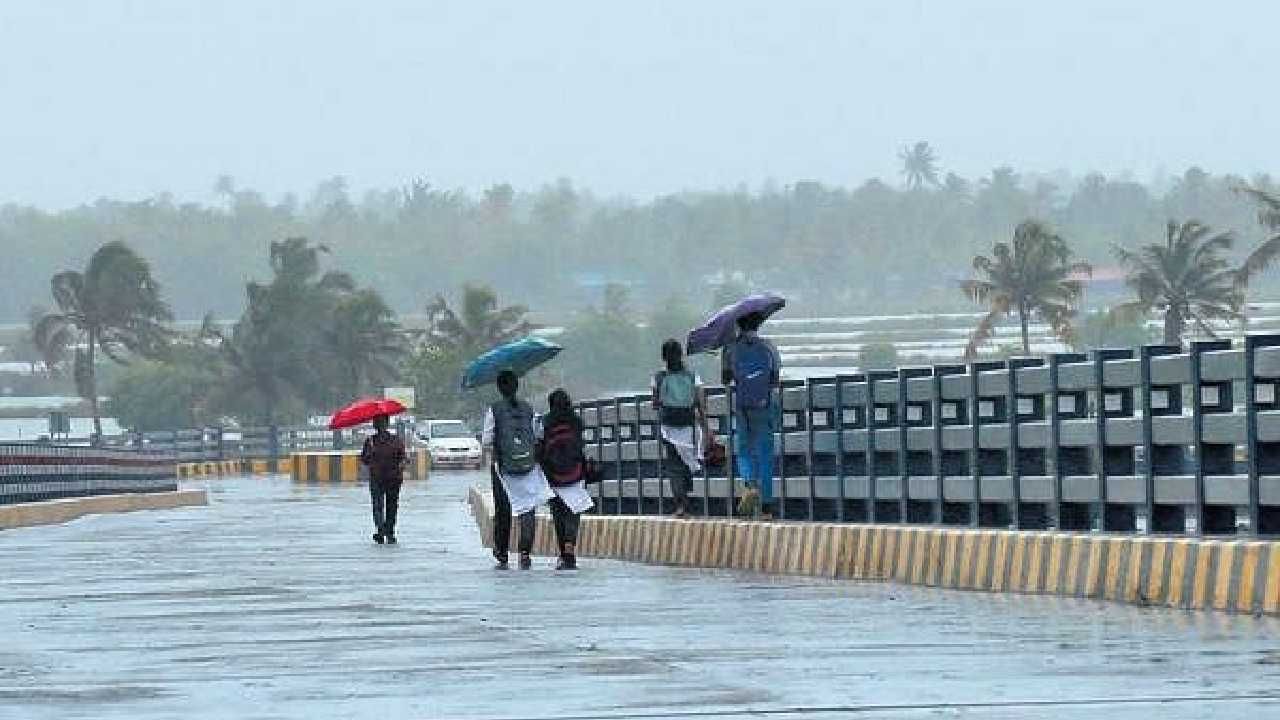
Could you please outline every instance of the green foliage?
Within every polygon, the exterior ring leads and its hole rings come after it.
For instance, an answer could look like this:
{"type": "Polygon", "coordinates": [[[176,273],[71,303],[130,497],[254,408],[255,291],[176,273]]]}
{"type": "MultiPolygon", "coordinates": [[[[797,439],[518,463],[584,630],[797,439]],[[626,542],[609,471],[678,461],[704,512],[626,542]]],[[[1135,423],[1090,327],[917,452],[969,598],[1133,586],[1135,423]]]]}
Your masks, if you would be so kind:
{"type": "MultiPolygon", "coordinates": [[[[581,313],[562,339],[565,351],[557,361],[562,369],[567,387],[573,397],[593,397],[624,393],[643,393],[648,391],[653,374],[662,367],[660,348],[665,339],[676,339],[682,343],[689,330],[703,319],[681,298],[674,296],[664,301],[646,318],[630,310],[630,299],[618,289],[606,291],[604,303],[581,313]]],[[[707,382],[713,383],[717,380],[712,374],[717,366],[711,356],[701,356],[687,360],[690,366],[707,382]]]]}
{"type": "Polygon", "coordinates": [[[50,282],[52,294],[57,310],[35,319],[31,337],[50,367],[70,371],[79,395],[88,402],[93,419],[95,436],[101,437],[99,398],[96,374],[96,354],[99,350],[117,363],[125,363],[130,355],[146,358],[160,357],[166,352],[171,333],[166,324],[173,319],[168,306],[161,297],[159,284],[153,279],[148,262],[121,241],[104,244],[94,252],[84,271],[65,270],[55,274],[50,282]]]}
{"type": "Polygon", "coordinates": [[[1235,241],[1231,233],[1215,233],[1206,225],[1193,220],[1181,224],[1171,221],[1167,224],[1164,242],[1145,245],[1135,252],[1118,246],[1114,248],[1115,256],[1128,270],[1126,281],[1137,297],[1132,301],[1113,309],[1113,314],[1121,319],[1156,313],[1163,317],[1163,341],[1167,344],[1181,344],[1188,323],[1212,338],[1215,334],[1212,323],[1216,321],[1236,321],[1241,319],[1245,296],[1244,288],[1252,274],[1266,266],[1277,249],[1267,242],[1238,268],[1232,267],[1227,256],[1235,241]]]}
{"type": "Polygon", "coordinates": [[[1083,315],[1078,322],[1073,349],[1083,351],[1099,348],[1121,348],[1136,347],[1153,342],[1156,338],[1141,317],[1123,316],[1103,311],[1095,311],[1083,315]]]}
{"type": "Polygon", "coordinates": [[[216,418],[210,412],[208,390],[216,378],[210,365],[195,362],[190,358],[184,357],[170,362],[142,362],[131,364],[111,386],[110,397],[105,406],[106,412],[118,419],[122,426],[142,431],[197,427],[213,422],[216,418]]]}
{"type": "MultiPolygon", "coordinates": [[[[484,352],[500,344],[527,335],[534,327],[527,319],[527,309],[522,306],[501,306],[497,295],[491,288],[474,285],[464,285],[460,303],[455,309],[443,295],[437,295],[428,306],[426,328],[405,362],[404,373],[415,385],[419,410],[432,417],[457,417],[475,423],[483,413],[483,408],[497,396],[490,388],[463,391],[461,387],[461,377],[466,364],[484,352]]],[[[536,373],[524,380],[522,391],[526,397],[533,397],[546,383],[544,374],[536,373]]]]}
{"type": "Polygon", "coordinates": [[[938,174],[936,154],[928,142],[920,141],[911,146],[904,147],[899,153],[899,157],[903,164],[902,172],[908,187],[915,191],[927,185],[937,188],[940,184],[938,174]]]}
{"type": "Polygon", "coordinates": [[[893,369],[899,365],[899,357],[895,346],[891,343],[870,343],[865,345],[859,350],[859,369],[866,370],[893,369]]]}
{"type": "MultiPolygon", "coordinates": [[[[1110,262],[1110,246],[1157,234],[1168,217],[1194,217],[1216,228],[1257,229],[1257,207],[1237,193],[1241,178],[1193,169],[1157,186],[1094,174],[1083,178],[1030,176],[1000,167],[980,178],[946,174],[938,188],[922,174],[919,189],[899,189],[876,179],[848,188],[811,182],[667,194],[650,200],[601,198],[567,181],[522,190],[503,183],[474,194],[434,186],[424,179],[353,198],[341,178],[326,179],[313,192],[273,199],[224,177],[214,204],[177,203],[165,194],[139,202],[100,200],[58,212],[0,204],[0,246],[8,250],[0,290],[0,319],[16,323],[44,282],[71,258],[88,258],[103,237],[126,237],[168,288],[183,289],[172,299],[179,318],[236,317],[242,310],[244,278],[260,276],[265,268],[262,245],[269,238],[306,237],[331,249],[331,263],[349,269],[360,285],[375,285],[390,307],[403,314],[420,310],[424,297],[477,280],[497,282],[506,301],[536,305],[540,312],[568,315],[594,302],[598,281],[625,282],[635,289],[639,314],[649,311],[654,301],[677,293],[704,308],[718,272],[739,273],[753,285],[783,291],[798,311],[815,313],[894,312],[948,304],[973,255],[986,252],[1026,217],[1040,217],[1072,241],[1076,255],[1095,264],[1110,262]]],[[[1276,194],[1273,186],[1257,181],[1257,188],[1276,194]]],[[[1274,287],[1275,277],[1257,279],[1274,287]]]]}
{"type": "Polygon", "coordinates": [[[270,283],[249,282],[246,287],[247,307],[227,335],[208,317],[200,335],[218,347],[220,360],[216,405],[249,422],[301,421],[308,414],[326,412],[365,393],[374,393],[382,383],[396,379],[404,345],[402,331],[377,291],[357,288],[348,273],[322,270],[322,255],[329,253],[326,247],[313,245],[302,237],[270,243],[269,256],[273,276],[270,283]]]}
{"type": "Polygon", "coordinates": [[[1021,324],[1022,354],[1030,354],[1028,324],[1033,317],[1047,322],[1057,336],[1070,344],[1075,338],[1071,320],[1083,291],[1083,285],[1075,276],[1092,273],[1090,264],[1072,261],[1072,251],[1062,238],[1037,221],[1027,220],[1016,228],[1012,244],[996,243],[991,257],[979,255],[972,260],[976,277],[961,284],[963,291],[974,302],[987,305],[989,310],[972,332],[965,353],[966,358],[974,357],[982,345],[989,340],[998,321],[1009,314],[1016,314],[1021,324]]]}

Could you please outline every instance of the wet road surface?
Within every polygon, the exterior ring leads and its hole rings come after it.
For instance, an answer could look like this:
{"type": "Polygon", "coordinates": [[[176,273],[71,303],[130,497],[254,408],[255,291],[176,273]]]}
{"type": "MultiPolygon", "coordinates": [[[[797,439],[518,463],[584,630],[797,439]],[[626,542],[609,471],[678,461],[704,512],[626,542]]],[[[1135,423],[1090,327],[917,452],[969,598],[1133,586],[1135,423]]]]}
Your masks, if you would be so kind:
{"type": "Polygon", "coordinates": [[[84,518],[66,525],[0,532],[0,718],[588,718],[1201,718],[1219,719],[1280,717],[1280,621],[1142,608],[1063,598],[1001,596],[895,586],[645,566],[585,559],[578,574],[556,574],[544,558],[530,571],[495,572],[464,505],[465,490],[477,475],[437,473],[428,484],[405,485],[399,547],[371,544],[366,492],[360,487],[294,487],[285,479],[213,480],[209,507],[84,518]]]}

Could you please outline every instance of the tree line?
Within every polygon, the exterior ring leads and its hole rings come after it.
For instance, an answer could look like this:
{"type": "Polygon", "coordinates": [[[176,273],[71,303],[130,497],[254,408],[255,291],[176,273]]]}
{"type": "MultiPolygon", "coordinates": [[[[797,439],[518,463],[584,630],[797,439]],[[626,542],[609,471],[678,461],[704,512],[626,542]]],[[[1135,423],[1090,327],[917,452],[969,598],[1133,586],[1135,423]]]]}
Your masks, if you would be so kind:
{"type": "MultiPolygon", "coordinates": [[[[496,344],[538,329],[520,297],[537,296],[539,309],[564,320],[562,360],[530,377],[533,392],[563,384],[579,395],[644,389],[662,339],[681,336],[708,311],[758,285],[787,286],[817,311],[838,311],[851,292],[865,293],[900,275],[867,276],[867,268],[897,263],[921,284],[910,309],[923,309],[935,284],[949,298],[959,292],[989,309],[970,337],[969,356],[979,354],[996,323],[1008,315],[1020,320],[1023,353],[1029,353],[1028,323],[1042,320],[1068,343],[1133,318],[1160,317],[1166,342],[1179,343],[1188,329],[1212,334],[1217,322],[1240,320],[1246,291],[1280,251],[1280,201],[1268,178],[1215,177],[1192,168],[1158,200],[1139,184],[1089,176],[1063,204],[1043,179],[1031,191],[1006,167],[973,185],[953,174],[941,175],[933,148],[919,142],[902,150],[904,190],[872,181],[852,192],[803,182],[779,191],[685,194],[641,204],[597,201],[563,182],[527,197],[499,185],[477,200],[419,182],[394,193],[373,193],[356,207],[338,180],[323,185],[304,207],[289,199],[273,206],[225,178],[218,186],[228,206],[212,208],[157,201],[131,205],[106,202],[54,215],[9,207],[0,212],[0,230],[27,243],[72,219],[92,223],[115,218],[93,232],[135,231],[140,243],[115,240],[97,246],[82,269],[57,269],[48,284],[54,310],[31,314],[31,339],[52,369],[71,379],[97,421],[101,357],[127,365],[112,381],[110,411],[129,426],[142,429],[235,422],[249,424],[295,422],[392,383],[412,383],[429,414],[475,417],[486,398],[457,389],[464,362],[496,344]],[[1079,327],[1079,300],[1100,238],[1111,238],[1106,255],[1125,268],[1134,299],[1079,327]],[[241,249],[272,236],[263,262],[269,279],[238,283],[239,307],[228,314],[225,294],[206,295],[241,249]],[[420,303],[422,314],[407,324],[387,298],[413,285],[415,293],[458,280],[453,302],[442,288],[420,303]],[[185,303],[208,301],[199,329],[178,332],[158,277],[185,303]],[[1201,209],[1205,215],[1165,224],[1163,238],[1151,243],[1145,219],[1124,214],[1142,207],[1150,215],[1172,207],[1201,209]],[[152,267],[152,254],[135,248],[153,240],[160,226],[172,241],[156,257],[169,259],[176,248],[194,251],[180,269],[152,267]],[[1217,230],[1199,217],[1238,217],[1243,211],[1246,229],[1260,228],[1259,242],[1237,248],[1235,230],[1217,230]],[[199,248],[230,230],[237,239],[202,265],[199,248]],[[174,217],[204,218],[204,224],[147,225],[174,217]],[[316,229],[322,239],[282,233],[298,227],[316,229]],[[970,238],[977,255],[941,238],[970,238]],[[494,287],[466,281],[468,271],[492,280],[494,287]]],[[[891,351],[878,347],[863,350],[868,365],[893,363],[891,351]]]]}
{"type": "MultiPolygon", "coordinates": [[[[210,313],[196,330],[175,330],[170,305],[147,260],[122,241],[106,243],[93,254],[83,270],[61,270],[49,281],[55,309],[32,315],[29,337],[52,372],[69,379],[92,413],[96,435],[101,435],[100,378],[108,360],[124,367],[111,374],[106,411],[131,429],[149,430],[227,424],[254,425],[295,424],[393,384],[408,383],[416,387],[419,407],[434,416],[456,416],[474,420],[490,397],[484,391],[462,391],[459,383],[465,364],[491,347],[537,330],[524,306],[502,304],[493,288],[465,285],[454,302],[439,294],[426,307],[425,321],[407,328],[374,288],[360,287],[346,271],[332,269],[329,249],[300,237],[268,243],[269,280],[247,282],[243,288],[244,308],[237,319],[223,322],[210,313]]],[[[674,301],[646,318],[634,313],[623,286],[608,286],[603,304],[586,310],[557,337],[569,350],[553,369],[537,371],[527,381],[533,394],[562,384],[581,394],[636,389],[657,361],[657,348],[665,337],[680,337],[705,313],[674,301]]],[[[743,290],[728,284],[720,291],[725,297],[743,290]]]]}
{"type": "Polygon", "coordinates": [[[1254,206],[1236,190],[1243,184],[1275,194],[1272,178],[1217,175],[1195,168],[1150,184],[1119,177],[1032,174],[1001,166],[978,178],[946,172],[940,154],[925,142],[904,149],[902,178],[872,179],[854,187],[838,187],[810,181],[670,194],[646,200],[599,196],[564,179],[529,191],[498,183],[478,193],[439,187],[423,180],[354,197],[342,177],[321,182],[307,197],[270,198],[223,177],[215,185],[216,200],[208,204],[180,202],[165,194],[139,201],[103,200],[58,212],[10,204],[0,206],[0,246],[6,249],[0,305],[9,322],[20,322],[33,297],[44,295],[43,282],[70,258],[83,262],[103,242],[124,238],[181,294],[173,298],[173,313],[183,319],[238,312],[243,280],[269,270],[261,250],[264,240],[303,236],[329,249],[329,258],[362,285],[377,287],[387,304],[401,314],[418,314],[436,294],[501,277],[495,289],[509,301],[557,313],[600,302],[601,287],[611,282],[632,287],[632,301],[651,313],[671,297],[697,295],[700,305],[717,279],[731,276],[786,292],[797,310],[877,313],[891,310],[951,307],[955,285],[967,277],[970,260],[1032,217],[1071,241],[1075,256],[1096,266],[1115,264],[1112,248],[1153,242],[1171,218],[1240,233],[1245,241],[1255,232],[1254,206]]]}

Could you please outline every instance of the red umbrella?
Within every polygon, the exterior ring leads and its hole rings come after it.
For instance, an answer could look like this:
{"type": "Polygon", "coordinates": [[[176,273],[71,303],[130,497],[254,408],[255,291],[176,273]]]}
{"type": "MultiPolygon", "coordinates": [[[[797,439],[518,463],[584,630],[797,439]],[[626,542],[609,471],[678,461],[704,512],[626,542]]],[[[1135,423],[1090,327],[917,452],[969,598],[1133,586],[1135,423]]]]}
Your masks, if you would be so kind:
{"type": "Polygon", "coordinates": [[[331,418],[329,424],[329,429],[338,430],[353,427],[372,420],[376,417],[384,415],[393,415],[405,412],[406,408],[398,401],[391,399],[362,399],[354,402],[337,411],[331,418]]]}

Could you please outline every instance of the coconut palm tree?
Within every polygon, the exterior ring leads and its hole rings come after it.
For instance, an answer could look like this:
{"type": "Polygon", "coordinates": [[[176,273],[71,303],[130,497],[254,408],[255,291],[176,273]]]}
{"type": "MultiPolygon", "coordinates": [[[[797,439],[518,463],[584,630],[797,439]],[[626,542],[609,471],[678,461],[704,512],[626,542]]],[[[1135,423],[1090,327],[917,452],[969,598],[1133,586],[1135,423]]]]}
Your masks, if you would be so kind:
{"type": "Polygon", "coordinates": [[[1260,224],[1269,231],[1274,231],[1278,234],[1267,241],[1274,241],[1280,234],[1280,194],[1276,194],[1260,185],[1240,185],[1238,190],[1252,199],[1258,204],[1258,219],[1260,224]]]}
{"type": "Polygon", "coordinates": [[[910,189],[919,189],[927,184],[936,188],[940,183],[938,173],[936,153],[927,141],[918,141],[914,145],[904,146],[900,152],[899,157],[903,164],[902,172],[910,189]]]}
{"type": "Polygon", "coordinates": [[[1112,309],[1113,315],[1123,318],[1155,312],[1163,316],[1163,341],[1167,344],[1180,344],[1189,323],[1209,337],[1216,337],[1213,321],[1241,321],[1247,285],[1251,278],[1266,268],[1280,251],[1280,236],[1271,238],[1252,251],[1239,267],[1232,267],[1226,256],[1235,244],[1231,232],[1214,233],[1210,227],[1194,220],[1180,224],[1171,221],[1167,224],[1165,242],[1145,245],[1134,252],[1116,245],[1113,250],[1118,260],[1129,269],[1127,282],[1138,298],[1112,309]]]}
{"type": "Polygon", "coordinates": [[[405,335],[393,313],[379,294],[372,289],[362,289],[341,298],[334,308],[329,326],[325,330],[326,343],[344,397],[348,399],[357,397],[365,390],[377,387],[398,378],[398,363],[405,350],[405,335]]]}
{"type": "Polygon", "coordinates": [[[304,238],[296,237],[270,243],[268,258],[273,275],[270,283],[250,282],[246,285],[247,307],[228,335],[207,318],[201,335],[218,348],[225,363],[222,385],[226,405],[240,409],[253,407],[255,415],[269,424],[278,421],[283,408],[295,414],[308,406],[313,409],[331,404],[337,396],[334,385],[347,383],[348,374],[334,382],[336,359],[334,328],[340,304],[359,294],[350,275],[339,271],[322,271],[321,259],[328,251],[324,245],[312,245],[304,238]]]}
{"type": "Polygon", "coordinates": [[[965,352],[966,358],[971,358],[992,335],[996,324],[1005,317],[1015,313],[1020,324],[1023,353],[1030,354],[1029,323],[1034,316],[1049,324],[1054,333],[1065,342],[1072,343],[1074,332],[1071,320],[1083,290],[1082,282],[1074,276],[1092,274],[1092,267],[1086,262],[1072,262],[1072,252],[1063,239],[1038,221],[1029,220],[1017,225],[1011,245],[1003,242],[996,243],[991,257],[979,255],[973,259],[973,268],[977,277],[961,284],[965,295],[973,301],[988,306],[988,312],[971,333],[965,352]]]}
{"type": "Polygon", "coordinates": [[[97,351],[117,362],[126,363],[129,355],[151,358],[162,356],[172,335],[167,325],[174,317],[161,296],[159,284],[152,277],[149,264],[123,242],[114,241],[100,247],[91,257],[84,271],[65,270],[51,277],[51,288],[56,310],[45,314],[34,323],[33,339],[50,368],[71,368],[78,394],[89,403],[96,442],[102,434],[96,375],[97,351]]]}
{"type": "Polygon", "coordinates": [[[429,343],[463,351],[464,353],[477,354],[494,346],[526,334],[535,327],[526,320],[527,308],[520,306],[499,307],[497,294],[488,287],[465,285],[460,310],[456,312],[442,295],[438,295],[427,307],[427,320],[426,339],[429,343]]]}

